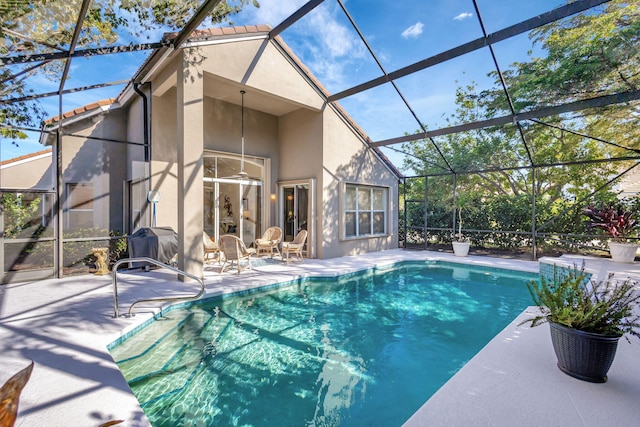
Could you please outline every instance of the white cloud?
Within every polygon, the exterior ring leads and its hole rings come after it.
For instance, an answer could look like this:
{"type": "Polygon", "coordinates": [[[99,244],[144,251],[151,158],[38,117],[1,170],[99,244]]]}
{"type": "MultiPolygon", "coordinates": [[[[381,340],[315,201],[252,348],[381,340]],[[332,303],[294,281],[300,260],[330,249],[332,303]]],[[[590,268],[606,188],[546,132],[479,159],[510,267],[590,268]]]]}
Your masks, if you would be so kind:
{"type": "Polygon", "coordinates": [[[456,20],[460,21],[465,19],[470,18],[474,15],[473,14],[468,12],[463,12],[453,18],[455,20],[456,20]]]}
{"type": "Polygon", "coordinates": [[[319,31],[315,35],[320,38],[320,41],[324,50],[329,53],[332,58],[338,58],[353,55],[357,49],[357,41],[348,30],[348,28],[338,23],[328,10],[328,8],[320,8],[318,12],[311,17],[313,31],[319,31]]]}
{"type": "Polygon", "coordinates": [[[417,38],[423,32],[424,24],[421,22],[417,22],[416,24],[412,25],[406,29],[402,32],[401,36],[406,39],[411,38],[417,38]]]}
{"type": "Polygon", "coordinates": [[[260,8],[255,8],[252,6],[245,6],[249,16],[247,24],[266,24],[271,26],[272,28],[276,26],[307,2],[307,0],[260,0],[260,8]]]}
{"type": "MultiPolygon", "coordinates": [[[[331,91],[351,85],[356,83],[347,81],[361,59],[367,56],[366,50],[355,32],[337,20],[336,16],[341,14],[341,10],[335,6],[330,6],[326,3],[317,7],[298,22],[285,31],[282,35],[305,65],[309,67],[318,79],[331,91]]],[[[279,24],[281,20],[287,17],[306,1],[283,0],[287,7],[281,6],[279,2],[272,0],[266,1],[275,3],[284,13],[269,24],[279,24]]],[[[265,5],[265,0],[260,0],[261,8],[265,5]]]]}

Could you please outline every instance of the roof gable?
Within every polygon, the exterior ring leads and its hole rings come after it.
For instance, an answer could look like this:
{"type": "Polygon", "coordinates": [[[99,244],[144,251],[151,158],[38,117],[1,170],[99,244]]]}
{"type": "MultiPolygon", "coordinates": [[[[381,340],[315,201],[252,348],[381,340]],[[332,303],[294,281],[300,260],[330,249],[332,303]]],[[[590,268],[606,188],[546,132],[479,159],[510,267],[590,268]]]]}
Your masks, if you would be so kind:
{"type": "MultiPolygon", "coordinates": [[[[319,111],[327,106],[326,101],[330,93],[278,35],[269,41],[268,35],[271,28],[267,25],[248,25],[242,26],[202,29],[194,31],[189,39],[183,46],[185,48],[209,44],[222,45],[229,43],[254,40],[258,37],[264,39],[263,43],[256,43],[254,50],[250,49],[246,58],[238,58],[238,50],[232,46],[221,46],[217,51],[218,55],[206,64],[215,71],[219,71],[217,75],[235,82],[239,85],[249,85],[277,98],[319,111]],[[273,71],[276,67],[287,75],[279,75],[279,79],[273,79],[273,71]],[[237,69],[251,71],[242,73],[228,65],[235,61],[239,61],[237,69]],[[280,83],[286,81],[286,86],[280,83]]],[[[89,117],[116,103],[123,105],[127,102],[123,98],[132,84],[130,83],[120,94],[117,99],[111,98],[86,105],[63,114],[63,120],[84,115],[89,117]]],[[[132,78],[132,82],[137,82],[161,68],[164,62],[169,60],[170,47],[164,47],[154,53],[145,61],[132,78]]],[[[345,121],[363,142],[368,147],[371,140],[364,131],[338,103],[329,104],[345,121]]],[[[378,148],[373,148],[375,155],[400,179],[404,176],[378,148]]],[[[46,126],[51,126],[59,120],[58,115],[44,122],[46,126]]],[[[176,37],[178,33],[165,33],[163,40],[168,41],[176,37]]]]}

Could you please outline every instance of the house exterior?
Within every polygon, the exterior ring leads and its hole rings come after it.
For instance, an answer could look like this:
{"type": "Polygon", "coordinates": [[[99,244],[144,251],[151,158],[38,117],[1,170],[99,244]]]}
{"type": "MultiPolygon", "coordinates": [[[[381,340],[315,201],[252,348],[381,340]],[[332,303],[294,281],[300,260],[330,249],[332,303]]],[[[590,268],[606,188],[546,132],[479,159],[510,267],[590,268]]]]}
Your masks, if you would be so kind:
{"type": "Polygon", "coordinates": [[[6,160],[0,162],[0,183],[3,188],[9,189],[26,190],[30,189],[53,190],[54,188],[55,175],[52,166],[52,152],[51,147],[43,150],[18,157],[6,160]]]}
{"type": "Polygon", "coordinates": [[[63,114],[60,139],[55,136],[60,123],[58,116],[50,120],[42,136],[42,143],[53,146],[57,164],[61,165],[62,230],[102,229],[127,234],[142,226],[170,226],[178,233],[179,268],[199,276],[203,269],[202,230],[217,239],[221,234],[237,234],[248,246],[272,224],[282,227],[285,240],[291,240],[299,230],[306,229],[309,234],[305,251],[307,257],[330,258],[398,247],[398,170],[378,151],[369,147],[367,136],[339,106],[326,103],[327,92],[279,38],[270,39],[268,26],[250,26],[197,31],[180,49],[162,48],[150,56],[119,96],[63,114]]]}

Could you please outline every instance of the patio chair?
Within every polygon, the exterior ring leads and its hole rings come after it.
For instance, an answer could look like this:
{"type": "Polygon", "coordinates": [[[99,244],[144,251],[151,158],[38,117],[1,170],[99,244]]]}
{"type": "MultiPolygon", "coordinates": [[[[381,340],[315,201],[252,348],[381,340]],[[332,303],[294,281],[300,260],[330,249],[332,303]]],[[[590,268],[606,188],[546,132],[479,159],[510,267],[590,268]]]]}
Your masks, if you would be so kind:
{"type": "Polygon", "coordinates": [[[214,241],[210,237],[204,230],[203,233],[203,240],[204,260],[205,264],[210,258],[212,255],[219,263],[220,259],[220,248],[218,244],[214,241]]]}
{"type": "Polygon", "coordinates": [[[269,253],[272,259],[273,258],[274,250],[280,257],[281,255],[278,247],[282,239],[282,229],[278,227],[274,226],[275,227],[269,227],[260,238],[255,241],[258,256],[262,253],[269,253]]]}
{"type": "Polygon", "coordinates": [[[219,238],[219,243],[224,259],[220,273],[223,273],[227,262],[229,262],[231,267],[235,261],[237,266],[238,274],[245,269],[251,270],[251,256],[255,255],[256,251],[252,248],[247,248],[241,239],[234,235],[224,235],[219,238]],[[247,267],[242,267],[241,261],[245,260],[249,263],[247,267]]]}
{"type": "Polygon", "coordinates": [[[307,238],[307,230],[300,230],[291,242],[283,242],[281,246],[282,246],[282,258],[286,253],[286,261],[288,265],[290,258],[290,254],[297,255],[302,262],[304,262],[302,252],[305,242],[307,238]]]}

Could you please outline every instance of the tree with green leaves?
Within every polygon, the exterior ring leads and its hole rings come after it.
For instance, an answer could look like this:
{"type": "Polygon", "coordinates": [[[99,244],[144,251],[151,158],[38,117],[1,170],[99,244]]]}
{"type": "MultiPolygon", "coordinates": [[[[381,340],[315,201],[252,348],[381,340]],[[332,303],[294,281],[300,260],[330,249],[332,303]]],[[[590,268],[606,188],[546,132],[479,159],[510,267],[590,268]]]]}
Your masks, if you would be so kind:
{"type": "Polygon", "coordinates": [[[31,226],[33,219],[38,217],[37,215],[41,200],[37,198],[29,202],[23,200],[23,194],[8,193],[4,193],[0,200],[0,209],[4,217],[4,238],[17,238],[23,230],[31,226]]]}

